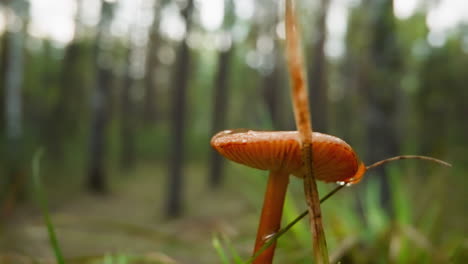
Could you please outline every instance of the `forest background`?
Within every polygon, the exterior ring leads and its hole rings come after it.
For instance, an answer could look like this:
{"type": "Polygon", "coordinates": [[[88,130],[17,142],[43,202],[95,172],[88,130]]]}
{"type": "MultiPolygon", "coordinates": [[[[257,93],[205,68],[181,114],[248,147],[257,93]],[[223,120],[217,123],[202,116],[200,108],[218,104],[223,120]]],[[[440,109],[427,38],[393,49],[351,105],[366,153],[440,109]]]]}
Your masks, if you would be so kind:
{"type": "MultiPolygon", "coordinates": [[[[235,128],[262,130],[295,130],[288,86],[289,82],[284,57],[283,3],[279,1],[254,0],[112,0],[6,0],[0,4],[0,162],[0,202],[1,208],[0,259],[16,263],[30,263],[35,260],[51,261],[53,257],[31,182],[33,157],[40,149],[44,150],[40,171],[60,244],[67,259],[81,263],[116,259],[132,263],[132,258],[143,257],[149,263],[220,263],[219,244],[233,248],[232,258],[248,259],[253,241],[267,174],[225,161],[209,147],[210,138],[218,131],[235,128]]],[[[336,195],[323,206],[325,226],[332,258],[352,263],[427,263],[468,263],[466,192],[468,165],[468,5],[464,0],[414,1],[394,0],[319,0],[299,2],[313,116],[314,130],[335,135],[347,141],[367,164],[395,155],[416,154],[432,156],[452,163],[454,168],[448,169],[418,161],[404,161],[368,174],[361,183],[336,195]]],[[[279,242],[278,263],[303,263],[310,260],[310,237],[306,225],[299,224],[279,242]]],[[[292,179],[283,222],[292,220],[305,207],[300,180],[292,179]]],[[[333,186],[319,184],[322,195],[333,186]]]]}

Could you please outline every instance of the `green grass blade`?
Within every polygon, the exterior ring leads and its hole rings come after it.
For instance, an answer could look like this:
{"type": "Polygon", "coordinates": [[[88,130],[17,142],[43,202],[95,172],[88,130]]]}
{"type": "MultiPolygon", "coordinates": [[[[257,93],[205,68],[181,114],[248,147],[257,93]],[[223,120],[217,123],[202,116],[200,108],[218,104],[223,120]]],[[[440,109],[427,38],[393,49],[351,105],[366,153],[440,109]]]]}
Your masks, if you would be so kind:
{"type": "Polygon", "coordinates": [[[43,149],[41,148],[34,154],[32,162],[32,175],[33,187],[35,191],[35,197],[38,202],[42,212],[44,220],[46,224],[49,238],[50,244],[53,250],[58,264],[65,264],[65,263],[55,232],[48,210],[46,196],[43,190],[40,177],[40,159],[43,154],[43,149]]]}
{"type": "Polygon", "coordinates": [[[294,221],[299,213],[300,213],[292,196],[290,193],[287,193],[286,199],[283,211],[284,222],[289,223],[293,222],[295,223],[291,229],[291,233],[292,233],[299,244],[311,244],[311,239],[309,233],[310,233],[308,227],[304,222],[294,222],[294,221]]]}
{"type": "Polygon", "coordinates": [[[366,187],[365,194],[365,198],[364,205],[366,221],[369,227],[369,231],[367,234],[367,238],[375,238],[378,234],[382,234],[388,225],[388,217],[386,211],[381,207],[380,200],[380,196],[379,179],[374,178],[369,180],[366,187]]]}
{"type": "Polygon", "coordinates": [[[409,244],[407,239],[402,235],[402,228],[407,225],[411,225],[412,221],[411,210],[411,204],[407,196],[404,182],[401,181],[401,177],[402,173],[398,166],[392,166],[387,168],[389,175],[389,185],[391,193],[392,202],[393,210],[398,226],[397,230],[392,231],[398,233],[394,235],[399,236],[399,249],[397,253],[397,262],[402,264],[409,263],[410,253],[415,251],[414,247],[409,244]]]}
{"type": "Polygon", "coordinates": [[[389,183],[391,194],[393,210],[395,214],[396,219],[399,224],[403,225],[407,224],[411,224],[412,220],[411,211],[411,204],[409,201],[408,196],[405,189],[406,185],[401,181],[402,177],[399,175],[403,175],[401,171],[398,166],[388,167],[387,170],[389,173],[389,183]]]}
{"type": "Polygon", "coordinates": [[[242,264],[244,263],[243,259],[242,259],[237,251],[234,247],[231,241],[226,235],[222,235],[223,241],[226,246],[229,250],[232,256],[232,260],[237,264],[242,264]]]}
{"type": "Polygon", "coordinates": [[[214,235],[212,239],[212,244],[216,251],[221,261],[221,263],[226,264],[230,264],[230,261],[229,261],[226,253],[222,245],[218,236],[219,235],[214,235]]]}

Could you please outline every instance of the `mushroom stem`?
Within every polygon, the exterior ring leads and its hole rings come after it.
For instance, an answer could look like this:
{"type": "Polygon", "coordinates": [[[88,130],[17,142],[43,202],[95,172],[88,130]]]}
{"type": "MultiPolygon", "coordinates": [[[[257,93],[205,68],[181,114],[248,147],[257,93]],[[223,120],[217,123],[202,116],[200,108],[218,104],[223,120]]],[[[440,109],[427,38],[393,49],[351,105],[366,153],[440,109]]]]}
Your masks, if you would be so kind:
{"type": "Polygon", "coordinates": [[[255,260],[254,258],[253,264],[267,264],[272,262],[275,250],[276,243],[275,243],[267,249],[262,252],[256,257],[256,253],[280,228],[282,213],[286,192],[289,181],[289,174],[282,171],[270,171],[261,216],[258,228],[254,251],[253,253],[255,260]]]}

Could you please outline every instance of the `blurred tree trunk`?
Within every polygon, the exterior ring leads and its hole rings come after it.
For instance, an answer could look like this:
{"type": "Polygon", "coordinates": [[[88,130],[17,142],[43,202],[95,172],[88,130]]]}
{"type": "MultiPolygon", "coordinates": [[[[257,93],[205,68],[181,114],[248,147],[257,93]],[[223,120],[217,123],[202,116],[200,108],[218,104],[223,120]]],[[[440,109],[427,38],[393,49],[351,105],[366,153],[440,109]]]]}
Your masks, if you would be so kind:
{"type": "MultiPolygon", "coordinates": [[[[458,163],[468,164],[468,156],[454,154],[459,149],[467,149],[468,145],[466,138],[468,134],[468,105],[466,101],[468,94],[467,84],[468,80],[468,53],[463,53],[463,41],[461,36],[468,36],[468,26],[463,33],[455,38],[446,41],[443,47],[433,47],[427,52],[427,56],[423,59],[418,70],[418,92],[413,94],[412,102],[416,113],[412,120],[414,132],[417,143],[414,147],[417,152],[427,155],[449,159],[453,159],[454,167],[458,163]]],[[[433,168],[421,163],[418,169],[421,178],[418,180],[425,180],[426,174],[431,172],[433,168]]]]}
{"type": "Polygon", "coordinates": [[[63,143],[68,140],[72,139],[78,132],[79,126],[79,120],[81,120],[81,109],[85,106],[83,90],[84,82],[83,70],[80,67],[80,62],[83,55],[83,45],[78,38],[81,30],[80,13],[81,0],[76,0],[77,6],[77,11],[75,15],[75,25],[74,38],[71,42],[65,49],[65,53],[60,74],[60,88],[58,92],[58,100],[50,117],[50,128],[48,131],[50,145],[54,159],[64,159],[64,154],[63,143]]]}
{"type": "Polygon", "coordinates": [[[5,88],[6,83],[5,81],[7,68],[8,66],[9,43],[10,38],[9,37],[10,33],[6,30],[1,36],[1,43],[0,74],[1,74],[0,79],[1,90],[0,91],[0,114],[1,112],[0,121],[0,131],[5,131],[6,125],[6,86],[5,88]]]}
{"type": "MultiPolygon", "coordinates": [[[[399,154],[399,147],[397,132],[397,112],[400,92],[399,91],[399,85],[401,69],[400,52],[398,47],[393,10],[393,1],[390,0],[372,1],[371,7],[363,7],[374,11],[370,21],[372,26],[369,49],[370,67],[369,83],[363,87],[363,92],[367,102],[367,140],[368,144],[367,159],[369,163],[399,154]]],[[[382,202],[387,209],[390,209],[390,196],[387,177],[378,177],[382,182],[382,202]]],[[[383,167],[377,168],[377,173],[382,175],[385,174],[383,167]]]]}
{"type": "Polygon", "coordinates": [[[280,107],[279,104],[279,96],[278,91],[279,81],[278,68],[275,64],[273,71],[265,76],[264,75],[263,82],[263,96],[265,100],[266,106],[270,115],[270,117],[274,130],[279,130],[280,124],[280,117],[278,112],[280,107]]]}
{"type": "Polygon", "coordinates": [[[134,103],[132,99],[132,95],[131,91],[134,85],[134,81],[131,75],[131,66],[132,52],[130,46],[127,57],[127,68],[124,77],[121,98],[121,143],[120,164],[122,169],[128,170],[133,168],[135,163],[135,131],[136,125],[135,108],[134,103]]]}
{"type": "MultiPolygon", "coordinates": [[[[225,50],[220,50],[218,57],[218,70],[214,84],[213,99],[213,103],[214,107],[212,113],[213,113],[212,124],[212,135],[226,128],[226,120],[227,114],[226,114],[228,99],[227,101],[229,85],[229,74],[231,62],[231,59],[234,53],[233,47],[230,47],[225,50]]],[[[210,175],[209,182],[211,188],[219,187],[223,181],[223,159],[217,152],[211,149],[210,175]]],[[[225,7],[224,34],[229,34],[229,38],[232,39],[231,28],[234,22],[233,13],[233,7],[232,0],[225,0],[225,7]]]]}
{"type": "MultiPolygon", "coordinates": [[[[214,105],[212,127],[212,135],[224,129],[226,124],[226,112],[228,100],[227,100],[229,80],[229,72],[232,54],[234,53],[233,48],[228,49],[230,50],[221,51],[218,57],[218,72],[216,78],[213,100],[214,105]]],[[[218,187],[223,182],[223,159],[215,150],[211,150],[210,184],[212,188],[218,187]]]]}
{"type": "MultiPolygon", "coordinates": [[[[184,141],[185,137],[186,117],[186,97],[189,78],[189,69],[191,61],[189,47],[185,38],[180,44],[178,49],[177,58],[172,79],[174,91],[171,104],[172,105],[171,122],[171,149],[169,165],[168,193],[166,209],[166,213],[168,217],[179,217],[182,212],[183,174],[182,173],[184,158],[185,145],[184,141]]],[[[186,24],[186,37],[190,31],[192,22],[193,0],[188,0],[187,4],[181,8],[181,12],[186,24]]]]}
{"type": "Polygon", "coordinates": [[[312,120],[315,131],[322,132],[327,132],[328,128],[328,98],[327,93],[328,89],[327,74],[327,63],[324,49],[326,41],[327,35],[326,21],[328,12],[329,0],[321,0],[316,23],[315,39],[313,44],[311,47],[309,73],[309,85],[310,107],[312,115],[312,120]]]}
{"type": "Polygon", "coordinates": [[[64,154],[63,143],[76,135],[79,124],[80,117],[79,115],[81,106],[83,106],[83,98],[80,93],[83,89],[82,77],[81,72],[78,66],[79,59],[81,55],[80,46],[77,42],[73,42],[68,45],[66,49],[60,76],[60,86],[58,100],[49,122],[51,125],[48,131],[48,139],[51,152],[54,158],[59,160],[64,158],[64,154]]]}
{"type": "Polygon", "coordinates": [[[74,133],[78,126],[77,121],[81,105],[82,95],[79,91],[83,90],[82,83],[81,69],[79,67],[79,59],[81,55],[81,47],[79,42],[72,42],[65,50],[64,63],[61,72],[61,86],[59,98],[59,102],[56,115],[60,117],[59,119],[62,124],[63,128],[66,133],[74,133]]]}
{"type": "Polygon", "coordinates": [[[7,178],[4,193],[6,194],[2,210],[2,216],[8,216],[13,209],[18,198],[24,195],[25,181],[26,181],[23,162],[23,118],[22,114],[23,108],[23,99],[22,94],[24,65],[24,46],[25,34],[29,9],[29,3],[25,1],[10,1],[5,4],[12,12],[7,14],[6,19],[6,25],[12,25],[16,28],[7,28],[5,35],[5,49],[3,71],[3,77],[5,117],[6,143],[8,159],[7,162],[7,178]]]}
{"type": "Polygon", "coordinates": [[[284,113],[284,98],[287,97],[282,86],[283,82],[281,63],[286,63],[282,60],[284,51],[279,40],[277,40],[277,34],[276,30],[278,25],[279,19],[276,11],[279,7],[279,2],[272,6],[271,1],[260,1],[261,9],[269,11],[262,11],[266,14],[263,14],[264,18],[258,20],[262,22],[255,27],[260,33],[257,39],[256,48],[261,52],[271,68],[265,70],[261,75],[262,79],[260,81],[262,95],[261,96],[265,103],[266,109],[270,116],[271,126],[274,130],[281,130],[286,129],[283,121],[284,113]],[[262,47],[258,48],[260,37],[271,42],[271,50],[266,51],[262,47]]]}
{"type": "Polygon", "coordinates": [[[89,166],[87,186],[90,191],[97,193],[105,193],[108,188],[104,161],[107,147],[106,140],[106,136],[108,121],[109,102],[112,74],[110,67],[111,63],[105,60],[110,58],[103,56],[104,51],[100,46],[104,40],[105,34],[109,29],[110,20],[112,19],[113,4],[103,0],[102,4],[100,21],[98,25],[98,29],[97,38],[95,44],[95,60],[96,84],[92,97],[92,107],[91,126],[90,143],[89,166]]]}
{"type": "MultiPolygon", "coordinates": [[[[0,93],[0,131],[5,131],[6,125],[6,102],[5,98],[6,94],[6,86],[5,88],[6,80],[5,82],[8,63],[9,43],[9,33],[6,29],[1,36],[0,63],[0,88],[1,86],[0,93]]],[[[6,3],[0,4],[1,8],[6,8],[6,3]]],[[[5,14],[5,12],[2,13],[5,14]]]]}
{"type": "Polygon", "coordinates": [[[270,115],[272,126],[274,130],[287,130],[289,126],[285,124],[285,112],[289,112],[285,108],[283,99],[286,97],[284,93],[285,89],[283,89],[282,84],[284,83],[282,73],[283,70],[280,63],[280,57],[281,51],[279,51],[275,48],[270,55],[274,57],[274,64],[272,72],[263,77],[263,97],[265,101],[267,109],[270,115]]]}
{"type": "Polygon", "coordinates": [[[110,87],[112,76],[111,70],[102,68],[97,70],[97,78],[96,91],[94,92],[93,99],[91,128],[90,143],[90,153],[88,181],[88,187],[90,191],[97,193],[105,193],[108,188],[104,161],[105,159],[107,145],[106,138],[108,119],[108,99],[110,95],[110,87]]]}
{"type": "Polygon", "coordinates": [[[146,63],[145,86],[144,109],[144,118],[146,123],[150,124],[155,122],[157,117],[157,104],[156,102],[157,90],[156,69],[158,65],[158,59],[157,54],[159,46],[159,35],[160,15],[160,11],[163,5],[162,0],[156,0],[154,5],[154,20],[152,25],[149,30],[149,41],[147,50],[146,63]]]}
{"type": "MultiPolygon", "coordinates": [[[[370,23],[368,22],[369,12],[359,5],[351,10],[348,23],[348,27],[346,35],[346,56],[342,67],[342,72],[344,76],[342,85],[343,87],[343,93],[340,100],[333,109],[337,112],[336,130],[337,135],[353,144],[354,149],[359,149],[364,150],[365,142],[365,132],[363,128],[366,121],[365,116],[366,113],[363,108],[366,101],[362,93],[360,94],[364,87],[369,87],[370,62],[369,55],[369,31],[370,23]]],[[[362,6],[367,6],[363,2],[362,6]]]]}

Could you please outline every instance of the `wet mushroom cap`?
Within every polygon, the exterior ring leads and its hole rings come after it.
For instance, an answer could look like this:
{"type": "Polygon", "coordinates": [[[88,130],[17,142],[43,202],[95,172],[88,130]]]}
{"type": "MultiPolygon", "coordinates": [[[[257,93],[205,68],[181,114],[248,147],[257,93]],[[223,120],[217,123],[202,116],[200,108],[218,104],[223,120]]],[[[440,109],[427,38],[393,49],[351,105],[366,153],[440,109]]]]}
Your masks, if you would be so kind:
{"type": "MultiPolygon", "coordinates": [[[[217,134],[212,138],[211,143],[212,147],[225,157],[231,160],[244,165],[262,170],[279,171],[283,171],[302,178],[305,173],[301,153],[299,135],[297,131],[263,131],[241,130],[225,130],[217,134]]],[[[344,141],[336,137],[330,135],[314,132],[313,135],[313,158],[315,177],[319,180],[327,182],[333,182],[356,183],[361,177],[365,170],[364,164],[359,159],[351,147],[344,141]]]]}

